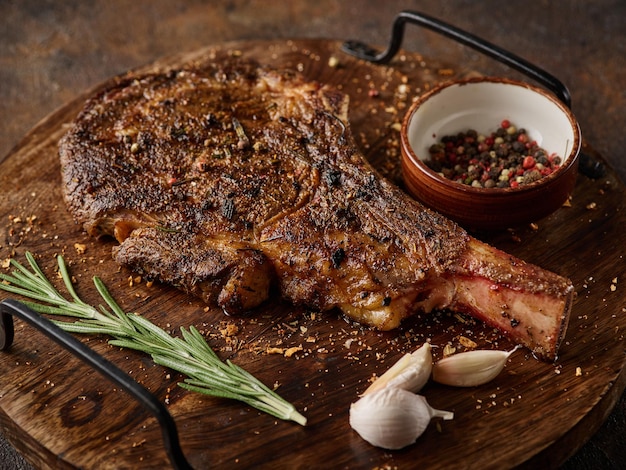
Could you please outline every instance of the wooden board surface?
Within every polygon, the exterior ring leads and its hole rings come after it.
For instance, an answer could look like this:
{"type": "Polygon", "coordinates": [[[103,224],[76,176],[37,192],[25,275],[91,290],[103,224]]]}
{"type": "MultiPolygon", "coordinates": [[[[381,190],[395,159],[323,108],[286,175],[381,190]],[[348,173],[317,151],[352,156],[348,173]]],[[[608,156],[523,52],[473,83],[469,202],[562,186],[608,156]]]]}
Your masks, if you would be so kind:
{"type": "MultiPolygon", "coordinates": [[[[272,386],[310,419],[306,427],[279,421],[241,404],[192,394],[176,387],[179,376],[155,365],[143,354],[111,348],[102,337],[82,337],[83,341],[121,367],[166,403],[177,424],[184,453],[195,468],[219,467],[294,468],[331,467],[338,468],[410,467],[437,468],[497,468],[520,465],[555,467],[576,450],[601,424],[626,385],[623,331],[626,326],[624,282],[624,187],[611,170],[595,181],[580,175],[570,208],[566,207],[534,226],[479,237],[524,259],[572,278],[577,292],[568,332],[556,364],[541,363],[521,349],[513,355],[504,373],[489,385],[471,389],[455,389],[430,383],[422,392],[434,407],[455,411],[455,420],[431,425],[415,446],[391,453],[370,446],[348,427],[348,407],[366,387],[372,374],[384,371],[406,351],[412,351],[430,338],[437,358],[447,342],[461,350],[460,337],[466,336],[486,348],[510,348],[509,341],[470,320],[442,313],[409,319],[399,330],[382,334],[345,321],[337,312],[320,313],[297,309],[276,299],[244,318],[225,317],[219,309],[207,309],[200,302],[169,287],[128,281],[134,276],[111,261],[112,242],[91,240],[74,224],[65,209],[61,196],[57,141],[82,106],[86,93],[42,121],[0,166],[0,260],[22,259],[26,249],[35,253],[47,274],[54,275],[55,255],[61,253],[70,261],[79,293],[92,303],[100,302],[90,279],[100,275],[125,310],[138,312],[163,327],[176,331],[179,326],[197,325],[222,358],[229,358],[272,386]],[[268,353],[269,348],[302,348],[290,357],[268,353]],[[222,334],[229,324],[233,336],[222,334]]],[[[27,325],[17,321],[15,345],[0,357],[0,423],[7,438],[39,468],[162,468],[168,464],[157,422],[122,392],[27,325]]],[[[413,53],[401,53],[390,66],[376,66],[349,58],[340,51],[338,41],[302,40],[279,42],[237,42],[164,59],[145,70],[179,65],[189,60],[206,59],[217,49],[226,49],[276,65],[299,69],[308,77],[339,86],[351,97],[350,123],[364,154],[387,176],[399,182],[398,125],[412,96],[445,79],[466,76],[467,72],[413,53]],[[339,59],[339,67],[328,66],[331,55],[339,59]]]]}

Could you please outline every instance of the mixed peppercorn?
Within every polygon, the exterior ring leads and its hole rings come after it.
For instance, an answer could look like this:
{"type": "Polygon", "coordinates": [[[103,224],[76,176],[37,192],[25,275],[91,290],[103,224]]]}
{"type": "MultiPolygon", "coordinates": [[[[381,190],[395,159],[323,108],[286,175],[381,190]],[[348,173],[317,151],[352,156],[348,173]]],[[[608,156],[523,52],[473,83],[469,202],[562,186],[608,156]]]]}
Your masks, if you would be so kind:
{"type": "Polygon", "coordinates": [[[503,120],[497,130],[486,136],[472,130],[442,137],[439,142],[432,145],[429,150],[431,159],[424,161],[428,166],[448,179],[475,187],[488,188],[515,188],[538,180],[552,173],[560,166],[562,158],[554,153],[550,154],[529,137],[525,129],[519,129],[508,120],[503,120]]]}

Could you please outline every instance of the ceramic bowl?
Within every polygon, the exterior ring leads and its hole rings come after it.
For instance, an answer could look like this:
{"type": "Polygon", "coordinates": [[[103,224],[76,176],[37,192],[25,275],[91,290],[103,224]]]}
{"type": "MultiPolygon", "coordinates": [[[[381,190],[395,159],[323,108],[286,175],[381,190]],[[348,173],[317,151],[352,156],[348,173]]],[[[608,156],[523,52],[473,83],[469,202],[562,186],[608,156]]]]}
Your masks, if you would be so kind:
{"type": "Polygon", "coordinates": [[[561,207],[571,196],[576,180],[581,139],[579,126],[571,111],[547,91],[523,82],[500,78],[482,77],[441,84],[413,101],[403,121],[401,132],[402,166],[404,181],[407,191],[424,204],[454,220],[467,229],[481,231],[499,230],[527,224],[547,216],[561,207]],[[430,158],[429,148],[443,137],[472,129],[484,134],[494,131],[504,119],[526,130],[530,138],[549,153],[556,153],[563,159],[560,167],[550,174],[534,182],[514,188],[491,188],[475,187],[450,180],[429,168],[425,161],[430,158]]]}

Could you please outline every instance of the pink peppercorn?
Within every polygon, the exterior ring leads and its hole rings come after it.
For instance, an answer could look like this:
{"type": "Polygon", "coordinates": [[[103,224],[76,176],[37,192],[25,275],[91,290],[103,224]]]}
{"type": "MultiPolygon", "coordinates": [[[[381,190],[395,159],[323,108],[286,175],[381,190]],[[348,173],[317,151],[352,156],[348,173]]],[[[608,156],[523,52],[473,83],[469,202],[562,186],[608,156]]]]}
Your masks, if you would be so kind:
{"type": "Polygon", "coordinates": [[[536,163],[534,157],[530,156],[525,156],[522,165],[524,169],[530,169],[534,167],[535,167],[536,163]]]}
{"type": "Polygon", "coordinates": [[[542,177],[550,174],[561,165],[561,158],[555,154],[549,154],[530,138],[524,129],[519,129],[507,119],[503,119],[498,130],[482,137],[474,129],[442,137],[438,143],[432,145],[430,149],[431,160],[424,160],[430,168],[449,179],[463,184],[488,188],[514,188],[535,182],[542,177]]]}

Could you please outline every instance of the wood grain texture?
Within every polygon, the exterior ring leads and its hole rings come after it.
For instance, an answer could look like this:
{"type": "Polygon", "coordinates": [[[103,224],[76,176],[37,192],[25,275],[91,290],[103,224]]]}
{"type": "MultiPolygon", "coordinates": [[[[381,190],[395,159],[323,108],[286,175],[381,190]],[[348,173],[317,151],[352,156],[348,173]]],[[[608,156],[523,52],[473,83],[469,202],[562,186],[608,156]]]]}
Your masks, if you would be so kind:
{"type": "MultiPolygon", "coordinates": [[[[169,287],[132,281],[133,274],[117,267],[109,256],[113,242],[91,240],[74,224],[63,206],[56,143],[85,100],[86,94],[57,110],[30,132],[0,167],[0,218],[3,222],[0,259],[18,258],[27,250],[36,253],[43,268],[53,275],[55,254],[63,253],[69,261],[81,295],[92,303],[100,302],[91,283],[92,276],[100,275],[125,310],[138,312],[168,330],[195,324],[223,358],[229,358],[277,389],[310,419],[307,428],[276,420],[240,404],[191,394],[175,386],[181,377],[153,364],[147,356],[107,346],[106,338],[86,337],[82,340],[122,368],[166,403],[177,423],[184,452],[194,467],[229,466],[268,468],[307,468],[330,464],[337,468],[372,468],[378,466],[441,468],[499,468],[504,466],[557,467],[599,427],[626,386],[623,330],[626,326],[625,295],[620,283],[626,263],[623,256],[624,188],[610,169],[605,177],[594,181],[580,175],[571,205],[541,221],[536,226],[479,237],[526,260],[571,277],[577,290],[570,326],[556,364],[539,363],[525,351],[516,351],[502,376],[486,386],[465,390],[430,384],[422,391],[434,407],[455,411],[455,420],[432,425],[414,446],[392,453],[371,447],[348,427],[348,407],[366,387],[371,374],[384,372],[403,352],[414,350],[428,338],[441,349],[448,342],[461,349],[458,338],[465,336],[485,347],[511,348],[511,344],[493,331],[468,320],[443,313],[410,319],[397,331],[382,334],[344,321],[336,312],[317,313],[293,308],[276,298],[245,318],[228,317],[169,287]],[[303,348],[291,357],[267,353],[272,348],[303,348]],[[227,323],[237,329],[231,337],[221,334],[227,323]]],[[[14,346],[0,361],[0,423],[10,441],[39,468],[162,468],[168,464],[157,423],[126,395],[26,325],[18,321],[14,346]]],[[[399,183],[398,123],[409,100],[398,89],[406,83],[412,96],[440,81],[472,73],[410,53],[403,53],[389,66],[375,66],[344,56],[335,41],[300,40],[296,41],[240,42],[217,46],[273,64],[299,69],[308,77],[339,86],[351,97],[350,121],[356,140],[366,156],[389,178],[399,183]],[[340,58],[339,67],[329,67],[329,56],[340,58]]],[[[210,58],[213,47],[164,59],[145,70],[177,66],[185,62],[210,58]]]]}

